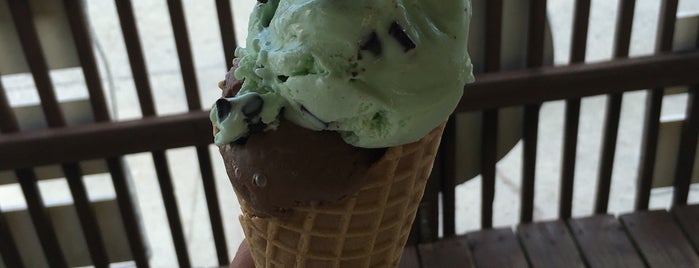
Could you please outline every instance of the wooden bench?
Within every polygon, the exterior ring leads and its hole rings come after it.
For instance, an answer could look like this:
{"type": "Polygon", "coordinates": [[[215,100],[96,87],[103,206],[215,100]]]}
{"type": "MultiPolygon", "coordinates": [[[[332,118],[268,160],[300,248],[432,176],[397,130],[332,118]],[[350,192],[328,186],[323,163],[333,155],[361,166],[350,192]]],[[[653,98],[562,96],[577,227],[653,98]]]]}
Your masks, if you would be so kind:
{"type": "MultiPolygon", "coordinates": [[[[696,99],[699,82],[699,46],[683,52],[672,52],[672,45],[678,0],[663,0],[661,5],[656,55],[628,59],[635,0],[621,0],[614,49],[614,60],[596,63],[584,63],[591,0],[576,0],[572,42],[571,65],[544,68],[544,45],[547,4],[545,0],[529,0],[529,25],[521,25],[528,37],[526,44],[526,70],[502,71],[500,66],[502,42],[503,0],[488,0],[483,8],[485,19],[484,60],[474,83],[466,86],[464,95],[455,113],[482,112],[481,162],[481,230],[464,234],[456,234],[455,206],[456,166],[464,163],[456,163],[456,120],[452,117],[445,131],[438,158],[403,258],[402,267],[493,267],[510,265],[514,267],[615,267],[620,264],[660,267],[698,267],[699,207],[687,203],[696,151],[699,125],[696,99]],[[638,174],[629,174],[628,179],[638,181],[634,212],[618,217],[607,215],[621,104],[624,92],[647,90],[649,94],[638,174]],[[523,107],[523,173],[519,227],[493,229],[495,174],[499,109],[512,106],[523,107]],[[534,210],[539,114],[542,103],[557,100],[566,101],[561,183],[558,221],[535,222],[534,210]],[[572,199],[581,97],[608,95],[594,216],[572,219],[572,199]],[[648,211],[656,157],[659,128],[661,106],[666,87],[687,87],[689,101],[687,116],[682,124],[673,178],[674,197],[671,211],[648,211]]],[[[68,267],[67,256],[58,241],[56,225],[48,216],[37,185],[36,167],[58,163],[68,183],[92,263],[97,267],[106,267],[113,261],[105,248],[109,243],[101,233],[93,206],[87,198],[80,161],[104,159],[113,184],[122,223],[126,231],[131,257],[137,267],[149,267],[149,255],[123,162],[123,155],[147,152],[152,157],[178,262],[181,267],[197,266],[190,259],[165,150],[189,146],[194,147],[204,188],[218,266],[226,266],[230,261],[229,249],[238,245],[227,245],[212,165],[210,125],[200,99],[182,3],[178,0],[167,0],[183,80],[188,112],[172,115],[157,115],[131,0],[115,1],[143,118],[116,122],[110,118],[81,0],[62,0],[83,72],[95,123],[77,126],[67,126],[53,87],[34,23],[32,10],[25,0],[6,0],[37,90],[48,128],[22,132],[0,82],[0,171],[12,171],[25,197],[29,214],[47,262],[52,267],[68,267]]],[[[0,210],[0,256],[5,267],[24,267],[24,263],[4,213],[0,210]]],[[[225,57],[231,60],[235,39],[230,0],[217,0],[216,5],[225,57]]]]}

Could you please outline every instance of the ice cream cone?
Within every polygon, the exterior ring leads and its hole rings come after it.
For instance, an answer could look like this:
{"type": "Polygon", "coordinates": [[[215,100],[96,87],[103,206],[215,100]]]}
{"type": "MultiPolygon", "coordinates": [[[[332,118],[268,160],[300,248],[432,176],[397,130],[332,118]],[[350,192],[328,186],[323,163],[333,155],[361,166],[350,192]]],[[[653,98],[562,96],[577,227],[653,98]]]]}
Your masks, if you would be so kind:
{"type": "Polygon", "coordinates": [[[332,204],[313,204],[293,208],[293,213],[287,217],[279,218],[272,217],[266,218],[256,217],[249,206],[243,199],[239,198],[243,213],[239,218],[250,247],[257,268],[266,267],[397,267],[405,245],[429,176],[431,171],[444,127],[444,122],[417,142],[389,148],[383,157],[372,166],[367,173],[367,179],[359,191],[343,200],[332,204]]]}

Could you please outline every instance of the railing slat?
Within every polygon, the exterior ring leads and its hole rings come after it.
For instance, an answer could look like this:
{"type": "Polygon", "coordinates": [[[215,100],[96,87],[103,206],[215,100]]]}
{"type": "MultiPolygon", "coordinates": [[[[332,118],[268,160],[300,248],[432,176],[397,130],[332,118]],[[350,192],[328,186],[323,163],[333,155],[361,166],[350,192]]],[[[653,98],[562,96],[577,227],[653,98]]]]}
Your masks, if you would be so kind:
{"type": "Polygon", "coordinates": [[[191,49],[189,36],[186,24],[186,20],[181,1],[179,0],[168,0],[168,8],[173,29],[174,35],[184,86],[189,110],[200,110],[202,106],[199,94],[199,89],[197,81],[191,49]]]}
{"type": "Polygon", "coordinates": [[[586,53],[589,23],[591,0],[575,0],[575,7],[574,11],[570,58],[570,64],[584,63],[586,57],[586,53]]]}
{"type": "Polygon", "coordinates": [[[4,213],[0,209],[0,254],[2,257],[5,267],[12,267],[23,268],[24,266],[23,262],[19,253],[14,237],[13,237],[4,213]]]}
{"type": "MultiPolygon", "coordinates": [[[[577,143],[581,101],[579,97],[566,100],[564,128],[564,137],[562,155],[561,186],[561,197],[559,211],[559,217],[563,219],[570,218],[572,210],[572,201],[576,162],[577,143]]],[[[570,59],[570,64],[579,64],[585,61],[587,42],[587,35],[589,23],[590,5],[590,0],[576,0],[575,5],[573,24],[572,45],[570,59]]]]}
{"type": "MultiPolygon", "coordinates": [[[[660,87],[649,89],[646,104],[646,111],[644,117],[644,124],[640,156],[639,168],[637,182],[637,192],[635,206],[635,210],[647,210],[649,205],[650,193],[655,166],[658,138],[660,115],[664,93],[664,89],[660,87]]],[[[674,35],[674,28],[678,4],[678,0],[663,0],[661,4],[658,32],[656,43],[656,53],[668,52],[672,50],[672,43],[674,35]]]]}
{"type": "Polygon", "coordinates": [[[211,157],[207,146],[196,146],[200,169],[202,176],[202,181],[205,194],[214,241],[216,247],[219,264],[221,266],[229,265],[230,260],[228,254],[228,250],[225,238],[224,228],[220,208],[214,174],[213,175],[211,157]]]}
{"type": "Polygon", "coordinates": [[[172,183],[172,178],[168,166],[168,162],[164,151],[153,151],[152,155],[155,166],[156,173],[159,183],[161,193],[167,214],[168,221],[170,226],[175,249],[178,256],[178,260],[181,267],[191,267],[188,255],[186,243],[180,218],[180,216],[175,197],[175,190],[172,183]]]}
{"type": "Polygon", "coordinates": [[[78,216],[87,244],[94,267],[109,267],[109,261],[103,238],[92,207],[87,195],[87,191],[83,181],[83,173],[78,163],[68,163],[62,165],[63,172],[65,173],[66,179],[70,189],[78,216]]]}
{"type": "MultiPolygon", "coordinates": [[[[82,68],[86,83],[94,117],[96,122],[106,122],[110,121],[110,117],[104,93],[95,58],[91,40],[88,29],[88,23],[84,13],[84,7],[81,1],[77,0],[64,0],[64,6],[68,15],[71,31],[82,68]]],[[[148,260],[143,243],[143,237],[135,219],[136,219],[135,212],[131,203],[131,191],[125,182],[119,180],[125,177],[119,173],[110,173],[114,186],[122,217],[122,221],[127,231],[127,238],[129,242],[131,253],[137,267],[149,267],[148,260]],[[119,185],[124,187],[115,187],[119,185]]],[[[112,170],[123,170],[119,158],[112,158],[107,160],[108,164],[112,170]]],[[[80,185],[70,186],[73,187],[80,187],[80,185]]],[[[68,183],[71,184],[70,178],[68,183]]]]}
{"type": "Polygon", "coordinates": [[[19,39],[24,51],[24,55],[32,74],[42,105],[41,105],[49,127],[58,127],[65,126],[64,118],[61,110],[58,105],[53,86],[48,71],[48,66],[43,54],[34,22],[32,13],[28,2],[20,0],[9,0],[9,5],[14,23],[18,33],[19,39]]]}
{"type": "Polygon", "coordinates": [[[455,204],[456,170],[456,146],[455,142],[456,138],[456,115],[451,115],[445,127],[441,142],[439,151],[440,155],[440,161],[439,161],[442,174],[441,179],[442,205],[443,214],[442,224],[444,237],[450,237],[455,236],[455,204]]]}
{"type": "Polygon", "coordinates": [[[64,4],[77,52],[86,84],[94,117],[96,122],[105,122],[110,120],[110,116],[101,81],[98,68],[94,54],[93,47],[93,43],[88,30],[88,23],[84,13],[85,8],[80,0],[63,0],[64,4]]]}
{"type": "MultiPolygon", "coordinates": [[[[530,223],[533,219],[536,168],[540,103],[524,106],[523,135],[522,176],[520,223],[530,223]]],[[[544,56],[546,21],[546,14],[547,0],[532,0],[529,13],[529,25],[528,32],[529,37],[527,47],[527,68],[534,68],[543,66],[544,56]]]]}
{"type": "Polygon", "coordinates": [[[233,16],[231,10],[230,0],[216,0],[216,4],[219,23],[223,47],[227,69],[230,69],[232,66],[232,61],[234,57],[234,52],[236,47],[237,47],[233,21],[233,16]]]}
{"type": "MultiPolygon", "coordinates": [[[[42,51],[29,3],[25,1],[9,1],[12,16],[21,43],[23,48],[24,56],[29,65],[39,96],[43,112],[48,126],[52,128],[65,126],[65,120],[58,104],[46,61],[42,51]]],[[[14,170],[25,197],[30,214],[50,266],[66,267],[67,263],[62,250],[59,245],[54,226],[49,218],[40,193],[34,172],[30,167],[14,170]]],[[[89,226],[82,222],[83,219],[94,218],[90,210],[81,210],[85,204],[76,205],[86,239],[91,246],[95,242],[95,249],[90,251],[92,260],[101,267],[106,266],[107,260],[99,232],[95,231],[96,225],[89,226]],[[101,250],[102,254],[92,255],[101,250]],[[96,232],[97,238],[92,235],[96,232]]],[[[72,192],[76,204],[85,201],[79,198],[81,193],[72,192]]],[[[77,165],[63,165],[64,171],[69,171],[77,165]]],[[[12,127],[17,130],[18,126],[12,127]]],[[[71,190],[76,189],[71,186],[71,190]]]]}
{"type": "Polygon", "coordinates": [[[522,223],[529,223],[533,221],[535,190],[536,164],[537,158],[538,136],[540,105],[527,105],[524,109],[523,132],[523,158],[522,167],[523,171],[522,176],[521,202],[520,221],[522,223]]]}
{"type": "MultiPolygon", "coordinates": [[[[127,50],[132,71],[138,94],[139,102],[141,105],[141,111],[144,117],[156,116],[147,70],[143,56],[142,48],[138,34],[138,30],[135,22],[132,5],[130,0],[120,0],[115,1],[127,50]]],[[[180,267],[190,267],[191,264],[187,248],[176,199],[174,195],[174,190],[166,156],[164,151],[159,150],[151,152],[164,203],[173,242],[180,267]]]]}
{"type": "Polygon", "coordinates": [[[47,261],[51,267],[68,267],[67,261],[59,244],[55,229],[44,204],[38,185],[34,171],[28,168],[15,169],[15,173],[25,198],[28,209],[47,261]]]}
{"type": "Polygon", "coordinates": [[[7,98],[3,84],[0,78],[0,131],[7,133],[18,132],[18,123],[16,118],[7,98]]]}
{"type": "MultiPolygon", "coordinates": [[[[24,50],[25,57],[28,63],[39,94],[43,110],[48,126],[53,128],[65,126],[65,119],[58,103],[50,76],[47,63],[41,48],[33,21],[33,15],[27,3],[23,5],[14,5],[13,14],[24,50]]],[[[91,258],[96,267],[107,267],[109,263],[101,233],[87,196],[86,190],[82,178],[82,173],[77,163],[66,163],[61,166],[69,185],[78,216],[91,258]]],[[[29,184],[32,176],[25,176],[25,183],[29,184]]],[[[22,189],[31,189],[28,184],[22,189]]],[[[40,198],[40,193],[36,193],[40,198]]]]}
{"type": "Polygon", "coordinates": [[[620,116],[623,95],[618,93],[607,96],[607,109],[605,113],[605,118],[603,130],[602,145],[598,175],[598,179],[594,209],[595,213],[602,214],[607,212],[608,206],[614,161],[620,116]]]}
{"type": "Polygon", "coordinates": [[[699,87],[695,85],[689,89],[686,117],[683,123],[679,146],[678,148],[679,152],[677,156],[674,184],[675,189],[673,206],[682,205],[687,204],[692,175],[693,168],[697,146],[697,138],[699,127],[699,104],[697,96],[697,91],[699,87]]]}
{"type": "Polygon", "coordinates": [[[488,229],[493,227],[493,206],[495,195],[495,186],[497,155],[496,157],[497,143],[497,134],[498,130],[497,126],[498,122],[498,114],[497,110],[488,110],[483,112],[481,148],[481,174],[483,179],[482,184],[482,210],[481,227],[484,229],[488,229]]]}
{"type": "MultiPolygon", "coordinates": [[[[493,223],[493,207],[495,192],[496,166],[497,160],[496,149],[497,151],[498,115],[498,109],[484,110],[482,115],[481,156],[482,191],[481,218],[481,228],[491,228],[493,223]]],[[[500,70],[501,66],[502,25],[503,7],[503,0],[491,0],[486,2],[486,33],[485,48],[486,59],[485,62],[485,72],[496,72],[500,70]]]]}
{"type": "MultiPolygon", "coordinates": [[[[607,100],[607,109],[605,115],[605,120],[602,139],[602,148],[596,193],[595,205],[594,209],[595,213],[602,214],[607,212],[608,206],[614,159],[618,134],[620,115],[623,97],[621,93],[608,95],[607,100]]],[[[619,2],[619,8],[616,26],[616,34],[614,44],[614,58],[626,58],[629,54],[630,40],[635,8],[635,0],[624,0],[619,2]]]]}
{"type": "Polygon", "coordinates": [[[131,0],[119,1],[115,2],[127,51],[132,74],[135,85],[142,114],[144,117],[156,115],[150,84],[148,77],[148,73],[143,54],[142,47],[138,34],[137,27],[132,8],[131,0]]]}
{"type": "Polygon", "coordinates": [[[560,194],[560,198],[559,217],[562,219],[567,219],[571,217],[572,209],[572,203],[574,182],[577,140],[579,123],[580,103],[580,99],[570,99],[566,101],[564,128],[564,139],[562,159],[562,164],[560,194]]]}
{"type": "MultiPolygon", "coordinates": [[[[511,72],[481,74],[477,75],[476,82],[470,85],[460,104],[469,105],[458,111],[470,111],[484,108],[504,107],[565,98],[605,94],[601,89],[622,92],[645,89],[648,82],[655,86],[675,86],[699,83],[699,78],[693,70],[699,69],[699,52],[684,54],[671,54],[648,57],[618,60],[612,62],[556,67],[549,67],[511,72]],[[553,90],[564,85],[569,85],[567,90],[553,90]],[[652,79],[647,79],[651,74],[656,76],[652,79]],[[632,70],[638,71],[634,76],[632,70]],[[594,83],[588,81],[596,79],[594,83]]],[[[121,122],[103,123],[49,130],[29,131],[18,134],[0,135],[0,152],[15,152],[11,155],[0,153],[0,170],[11,169],[15,167],[44,165],[64,161],[72,162],[148,151],[210,144],[213,140],[210,134],[211,125],[206,111],[163,116],[121,122]],[[179,135],[167,135],[174,132],[179,135]]]]}
{"type": "MultiPolygon", "coordinates": [[[[0,253],[2,256],[6,267],[24,267],[15,242],[3,212],[0,209],[0,253]]],[[[16,132],[17,122],[7,99],[1,80],[0,81],[0,128],[1,132],[16,132]]]]}
{"type": "MultiPolygon", "coordinates": [[[[695,84],[689,88],[685,120],[683,124],[675,172],[675,179],[674,183],[675,189],[673,206],[681,205],[687,203],[694,165],[693,165],[697,148],[697,138],[699,126],[699,109],[696,108],[699,106],[699,100],[697,100],[697,91],[699,91],[699,84],[695,84]]],[[[699,49],[699,29],[698,27],[695,47],[699,49]]]]}
{"type": "MultiPolygon", "coordinates": [[[[199,95],[199,89],[193,61],[184,11],[180,0],[168,0],[168,6],[176,43],[180,63],[189,110],[192,111],[201,109],[201,101],[199,95]]],[[[228,265],[230,261],[228,256],[228,252],[219,207],[215,183],[211,166],[210,154],[207,146],[197,146],[196,149],[202,178],[202,182],[205,190],[208,210],[219,263],[220,266],[228,265]]]]}
{"type": "Polygon", "coordinates": [[[532,69],[483,74],[476,75],[476,81],[465,86],[464,94],[455,112],[475,111],[492,108],[531,104],[555,100],[585,97],[606,94],[611,94],[657,87],[674,86],[682,86],[699,82],[699,77],[695,74],[699,66],[699,51],[681,53],[668,53],[651,56],[616,60],[605,62],[580,64],[565,66],[536,68],[532,69]]]}
{"type": "MultiPolygon", "coordinates": [[[[426,184],[424,194],[418,208],[417,213],[413,227],[417,230],[415,233],[416,237],[410,238],[411,242],[415,242],[415,246],[419,243],[430,243],[438,240],[439,236],[439,190],[441,182],[441,169],[433,169],[426,184]]],[[[438,154],[435,160],[436,162],[441,161],[438,154]]]]}
{"type": "Polygon", "coordinates": [[[115,191],[120,212],[132,254],[137,267],[141,268],[145,268],[149,267],[149,263],[143,238],[132,197],[132,191],[127,179],[124,163],[122,158],[118,157],[109,157],[106,161],[108,169],[112,178],[113,184],[115,191]]]}

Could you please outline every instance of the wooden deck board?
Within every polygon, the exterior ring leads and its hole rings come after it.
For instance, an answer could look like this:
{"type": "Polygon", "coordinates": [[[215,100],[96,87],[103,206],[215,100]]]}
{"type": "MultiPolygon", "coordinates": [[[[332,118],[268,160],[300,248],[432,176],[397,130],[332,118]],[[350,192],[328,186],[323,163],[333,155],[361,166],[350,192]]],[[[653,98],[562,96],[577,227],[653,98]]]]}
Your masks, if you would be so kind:
{"type": "Polygon", "coordinates": [[[518,234],[524,250],[532,266],[536,268],[543,267],[549,267],[553,268],[560,267],[586,267],[578,251],[574,241],[564,222],[560,221],[554,221],[520,225],[518,228],[518,234]]]}
{"type": "Polygon", "coordinates": [[[579,219],[572,219],[568,221],[571,232],[575,238],[581,254],[590,268],[642,267],[645,266],[643,260],[626,234],[624,228],[616,218],[610,215],[597,215],[595,216],[579,219]]]}
{"type": "Polygon", "coordinates": [[[699,267],[699,257],[693,249],[689,242],[684,236],[684,234],[669,212],[665,211],[649,211],[645,212],[638,212],[621,216],[620,219],[626,228],[630,236],[646,261],[649,267],[699,267]]]}
{"type": "Polygon", "coordinates": [[[695,251],[699,253],[699,205],[693,205],[691,206],[684,206],[673,209],[674,216],[687,237],[694,247],[695,251]]]}
{"type": "Polygon", "coordinates": [[[418,245],[418,254],[419,254],[422,267],[442,267],[446,268],[453,267],[467,268],[471,267],[475,267],[475,265],[465,237],[461,236],[445,239],[434,243],[418,245]]]}
{"type": "Polygon", "coordinates": [[[499,229],[492,229],[479,231],[467,234],[466,238],[475,263],[477,267],[509,267],[513,268],[524,267],[529,267],[528,263],[515,234],[510,228],[503,228],[499,229]]]}

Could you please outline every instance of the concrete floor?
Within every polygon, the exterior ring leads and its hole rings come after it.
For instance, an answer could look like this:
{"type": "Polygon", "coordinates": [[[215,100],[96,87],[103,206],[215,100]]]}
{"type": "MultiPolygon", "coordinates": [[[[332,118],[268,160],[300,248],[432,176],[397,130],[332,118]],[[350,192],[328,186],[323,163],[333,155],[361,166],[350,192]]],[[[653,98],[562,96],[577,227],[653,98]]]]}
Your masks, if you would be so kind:
{"type": "MultiPolygon", "coordinates": [[[[186,107],[178,61],[165,1],[133,1],[137,21],[156,102],[157,114],[173,114],[186,111],[186,107]]],[[[119,121],[139,118],[140,114],[135,90],[113,1],[87,1],[89,18],[102,52],[98,58],[102,77],[112,79],[104,81],[115,116],[119,121]]],[[[178,203],[193,264],[200,267],[216,266],[215,254],[202,187],[199,176],[194,148],[168,150],[178,203]]],[[[184,0],[184,4],[203,106],[208,107],[220,94],[216,85],[226,72],[214,1],[184,0]]],[[[126,157],[135,185],[148,241],[152,251],[151,265],[155,267],[175,267],[176,259],[150,154],[137,154],[126,157]]],[[[556,218],[557,210],[564,102],[550,102],[542,107],[537,171],[535,220],[556,218]]],[[[610,204],[610,213],[623,213],[632,210],[643,110],[645,95],[642,91],[625,94],[610,204]]],[[[573,212],[575,216],[589,215],[592,210],[605,102],[604,96],[583,99],[580,127],[573,212]]],[[[521,156],[521,145],[517,144],[498,164],[494,223],[497,227],[515,224],[518,218],[521,156]]],[[[610,59],[617,1],[593,0],[587,54],[588,62],[610,59]]],[[[231,257],[243,236],[237,221],[239,209],[216,149],[212,145],[211,150],[231,257]]],[[[548,10],[553,36],[554,65],[562,65],[568,62],[571,18],[573,10],[572,0],[550,0],[548,10]]],[[[630,54],[635,56],[652,54],[659,0],[638,0],[630,54]]],[[[461,233],[478,228],[480,209],[480,178],[476,178],[457,187],[457,231],[461,233]]],[[[11,103],[16,106],[38,103],[38,99],[30,74],[4,75],[2,79],[11,103]]],[[[81,70],[73,68],[51,72],[60,101],[86,96],[81,70]]],[[[42,193],[48,204],[70,200],[66,183],[60,179],[41,182],[42,193]]],[[[256,1],[250,0],[235,0],[233,4],[236,32],[239,40],[244,40],[248,14],[256,1]]],[[[20,207],[25,203],[17,185],[1,185],[0,190],[0,203],[3,209],[20,207]]],[[[110,195],[113,189],[107,175],[94,175],[86,178],[91,196],[110,195]]],[[[666,96],[662,116],[684,113],[685,96],[666,96]]],[[[655,189],[651,201],[652,208],[668,207],[672,192],[667,189],[655,189]]],[[[699,11],[699,0],[680,1],[682,11],[699,11]]],[[[694,186],[690,195],[692,202],[699,202],[699,187],[694,186]]]]}

